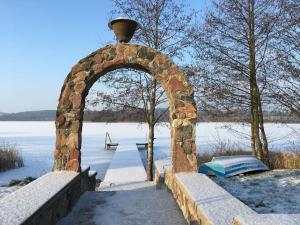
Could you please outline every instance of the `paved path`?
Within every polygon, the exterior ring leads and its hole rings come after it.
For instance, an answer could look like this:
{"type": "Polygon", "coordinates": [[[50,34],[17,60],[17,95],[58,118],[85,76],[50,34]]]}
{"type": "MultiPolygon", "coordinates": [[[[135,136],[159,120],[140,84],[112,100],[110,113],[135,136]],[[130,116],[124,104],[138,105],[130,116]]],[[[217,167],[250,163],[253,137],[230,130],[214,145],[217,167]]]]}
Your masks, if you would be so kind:
{"type": "Polygon", "coordinates": [[[119,147],[115,153],[104,179],[104,183],[101,183],[100,192],[87,192],[81,197],[79,201],[68,216],[59,221],[58,225],[187,225],[181,212],[171,194],[165,189],[156,189],[154,182],[146,182],[146,173],[141,160],[136,146],[130,147],[119,147]]]}
{"type": "Polygon", "coordinates": [[[58,225],[187,225],[179,208],[169,192],[165,189],[161,189],[157,190],[153,182],[144,182],[138,183],[117,186],[98,192],[86,192],[80,199],[69,215],[58,223],[58,225]]]}
{"type": "Polygon", "coordinates": [[[118,147],[113,157],[105,176],[102,186],[106,186],[117,185],[136,182],[142,182],[146,180],[146,174],[140,155],[136,146],[132,145],[133,146],[118,146],[118,147]]]}

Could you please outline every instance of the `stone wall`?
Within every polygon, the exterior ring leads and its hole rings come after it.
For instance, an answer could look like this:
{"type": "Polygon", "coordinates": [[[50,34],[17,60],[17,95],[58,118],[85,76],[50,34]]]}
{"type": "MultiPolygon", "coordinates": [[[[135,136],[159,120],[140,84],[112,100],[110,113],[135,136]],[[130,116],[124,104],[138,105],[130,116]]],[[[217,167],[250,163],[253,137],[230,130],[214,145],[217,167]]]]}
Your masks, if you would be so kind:
{"type": "Polygon", "coordinates": [[[159,188],[164,185],[172,192],[173,196],[182,212],[185,218],[189,224],[198,225],[231,225],[233,220],[236,215],[246,215],[255,213],[254,211],[234,197],[225,190],[219,186],[208,177],[206,175],[193,172],[173,174],[169,160],[159,160],[155,162],[155,179],[159,188]]]}
{"type": "Polygon", "coordinates": [[[158,189],[160,189],[165,186],[172,192],[173,196],[182,212],[185,218],[189,224],[197,225],[204,224],[211,224],[209,223],[205,223],[206,220],[197,208],[193,200],[185,190],[179,183],[176,178],[172,172],[171,167],[170,160],[156,160],[154,163],[155,172],[154,175],[154,180],[158,189]]]}
{"type": "Polygon", "coordinates": [[[188,223],[194,225],[274,225],[298,225],[300,220],[300,214],[258,214],[242,202],[240,201],[214,182],[208,177],[206,175],[193,172],[185,173],[181,173],[173,174],[168,160],[159,160],[155,162],[155,179],[158,188],[162,188],[165,185],[172,193],[174,198],[188,223]]]}
{"type": "Polygon", "coordinates": [[[174,198],[175,199],[183,214],[188,223],[194,225],[211,225],[211,224],[208,220],[201,212],[197,207],[194,201],[182,186],[176,179],[176,178],[172,172],[166,172],[164,182],[165,180],[165,184],[172,193],[174,198]]]}
{"type": "Polygon", "coordinates": [[[174,63],[170,59],[154,49],[142,46],[129,44],[118,44],[116,45],[110,45],[96,51],[81,60],[72,69],[66,78],[62,88],[57,109],[56,118],[56,144],[54,154],[54,170],[67,170],[80,171],[81,157],[81,137],[83,114],[85,99],[89,90],[96,80],[110,71],[121,68],[133,68],[147,72],[155,78],[163,87],[168,98],[170,112],[171,128],[171,141],[173,169],[174,172],[191,171],[196,171],[197,167],[195,136],[195,127],[197,114],[191,86],[184,75],[174,63]]]}
{"type": "Polygon", "coordinates": [[[82,194],[86,191],[91,191],[95,190],[96,172],[92,173],[89,173],[89,167],[80,173],[77,173],[72,171],[52,172],[48,173],[25,186],[10,194],[0,200],[0,225],[16,225],[20,224],[25,225],[39,224],[48,225],[55,225],[59,219],[67,215],[67,214],[75,204],[82,194]]]}

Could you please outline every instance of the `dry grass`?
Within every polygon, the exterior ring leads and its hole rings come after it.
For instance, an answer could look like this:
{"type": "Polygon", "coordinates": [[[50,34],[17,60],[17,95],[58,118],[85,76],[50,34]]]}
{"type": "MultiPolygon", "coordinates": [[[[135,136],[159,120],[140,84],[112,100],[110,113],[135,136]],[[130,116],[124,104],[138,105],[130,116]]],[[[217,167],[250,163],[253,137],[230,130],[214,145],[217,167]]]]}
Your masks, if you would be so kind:
{"type": "Polygon", "coordinates": [[[284,153],[278,152],[270,152],[270,168],[273,169],[300,169],[300,151],[298,152],[282,152],[284,153]]]}
{"type": "Polygon", "coordinates": [[[15,145],[11,145],[7,143],[2,143],[0,146],[0,171],[4,171],[10,169],[24,166],[24,163],[22,158],[20,154],[15,145]]]}
{"type": "MultiPolygon", "coordinates": [[[[270,151],[269,156],[270,156],[269,165],[270,169],[300,169],[300,146],[295,146],[291,149],[287,149],[289,150],[285,152],[278,152],[270,151]]],[[[214,150],[212,152],[199,154],[197,157],[197,160],[198,166],[203,163],[205,163],[211,161],[213,157],[218,156],[223,156],[246,155],[251,155],[253,154],[249,151],[245,151],[240,149],[235,145],[229,143],[231,142],[219,142],[218,145],[214,146],[214,150]]]]}

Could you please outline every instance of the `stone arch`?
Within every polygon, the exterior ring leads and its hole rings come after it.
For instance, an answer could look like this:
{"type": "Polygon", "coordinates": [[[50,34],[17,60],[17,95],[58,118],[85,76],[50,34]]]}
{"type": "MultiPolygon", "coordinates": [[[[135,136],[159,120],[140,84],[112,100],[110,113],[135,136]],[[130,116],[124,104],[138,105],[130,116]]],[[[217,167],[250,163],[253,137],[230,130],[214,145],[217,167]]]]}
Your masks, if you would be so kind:
{"type": "Polygon", "coordinates": [[[59,99],[56,115],[56,144],[54,154],[54,161],[53,170],[66,170],[81,171],[81,141],[82,123],[85,104],[85,99],[91,87],[96,80],[108,72],[120,68],[132,68],[144,71],[155,77],[160,82],[164,89],[168,99],[170,112],[171,132],[172,164],[173,172],[196,171],[197,167],[195,138],[196,120],[197,113],[193,96],[193,90],[186,78],[176,65],[167,57],[154,49],[142,46],[129,44],[118,44],[114,45],[109,45],[94,52],[79,61],[71,70],[64,82],[59,99]]]}

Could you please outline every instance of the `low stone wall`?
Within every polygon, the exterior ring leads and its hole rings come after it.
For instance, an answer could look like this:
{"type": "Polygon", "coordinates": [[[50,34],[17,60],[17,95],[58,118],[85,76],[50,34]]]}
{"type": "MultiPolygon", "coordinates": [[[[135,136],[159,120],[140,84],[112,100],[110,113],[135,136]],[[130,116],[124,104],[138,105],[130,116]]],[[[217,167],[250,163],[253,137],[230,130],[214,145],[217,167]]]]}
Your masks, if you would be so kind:
{"type": "Polygon", "coordinates": [[[189,195],[181,185],[177,182],[176,178],[172,172],[171,165],[169,161],[170,160],[158,160],[154,162],[155,166],[155,174],[154,179],[158,188],[160,188],[164,185],[172,192],[173,196],[181,210],[185,218],[189,224],[197,225],[204,224],[210,224],[197,208],[194,203],[193,199],[191,199],[189,195]]]}
{"type": "Polygon", "coordinates": [[[171,164],[166,160],[159,160],[155,162],[155,180],[158,187],[165,185],[172,193],[174,198],[177,202],[185,218],[189,224],[196,225],[275,225],[295,225],[299,224],[300,218],[300,214],[258,214],[242,202],[240,201],[214,182],[208,177],[205,175],[193,172],[185,173],[172,173],[171,164]]]}
{"type": "Polygon", "coordinates": [[[177,181],[175,177],[171,172],[167,172],[165,175],[165,184],[172,193],[185,218],[189,224],[197,225],[204,224],[202,225],[210,224],[207,218],[203,215],[201,213],[197,208],[194,201],[193,200],[182,186],[177,181]]]}
{"type": "Polygon", "coordinates": [[[174,174],[167,171],[165,174],[165,185],[172,191],[173,195],[182,211],[184,216],[189,223],[189,224],[218,225],[220,224],[225,225],[231,225],[235,215],[243,215],[254,214],[255,212],[219,186],[206,176],[202,174],[194,173],[182,173],[174,174]]]}
{"type": "Polygon", "coordinates": [[[91,191],[95,190],[96,176],[97,172],[90,172],[88,168],[79,173],[71,171],[57,171],[48,173],[0,200],[0,225],[16,225],[20,224],[27,225],[37,224],[50,225],[54,225],[61,218],[67,215],[76,202],[85,191],[91,191]]]}

